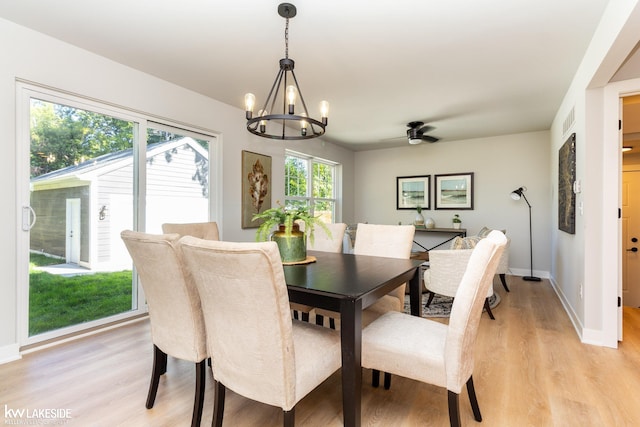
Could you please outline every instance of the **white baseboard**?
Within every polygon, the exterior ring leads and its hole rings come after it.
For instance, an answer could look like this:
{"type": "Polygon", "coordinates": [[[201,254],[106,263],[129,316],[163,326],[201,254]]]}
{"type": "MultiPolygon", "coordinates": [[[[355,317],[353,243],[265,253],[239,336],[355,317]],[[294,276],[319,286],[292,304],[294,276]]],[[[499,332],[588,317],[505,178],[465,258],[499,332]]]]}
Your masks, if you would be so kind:
{"type": "Polygon", "coordinates": [[[581,342],[585,344],[595,345],[602,347],[611,347],[607,345],[606,346],[603,337],[603,331],[601,330],[591,329],[587,328],[583,328],[581,338],[581,342]]]}
{"type": "Polygon", "coordinates": [[[568,300],[553,278],[550,278],[549,280],[554,291],[558,297],[574,328],[578,336],[582,340],[582,336],[584,328],[577,314],[573,309],[573,307],[569,304],[568,300]]]}
{"type": "Polygon", "coordinates": [[[16,344],[12,344],[0,347],[0,364],[8,363],[17,360],[21,359],[21,355],[19,350],[19,346],[16,342],[16,344]]]}
{"type": "MultiPolygon", "coordinates": [[[[509,268],[509,274],[511,274],[517,276],[530,276],[531,274],[531,270],[527,269],[509,268]]],[[[534,276],[539,277],[545,279],[550,279],[550,273],[547,271],[542,271],[534,270],[533,272],[534,276]]]]}
{"type": "Polygon", "coordinates": [[[574,309],[569,303],[568,300],[553,278],[549,278],[550,282],[556,294],[560,300],[581,342],[585,344],[600,346],[605,346],[603,338],[603,331],[595,329],[585,328],[574,309]]]}

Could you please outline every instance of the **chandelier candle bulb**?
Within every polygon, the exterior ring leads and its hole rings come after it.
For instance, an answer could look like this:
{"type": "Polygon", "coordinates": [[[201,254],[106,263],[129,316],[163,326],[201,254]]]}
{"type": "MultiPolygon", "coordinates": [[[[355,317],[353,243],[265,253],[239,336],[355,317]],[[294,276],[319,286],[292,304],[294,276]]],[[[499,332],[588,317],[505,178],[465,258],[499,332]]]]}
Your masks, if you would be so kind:
{"type": "Polygon", "coordinates": [[[328,121],[329,106],[329,102],[325,100],[322,100],[320,104],[320,108],[322,121],[324,125],[327,125],[328,121]]]}
{"type": "Polygon", "coordinates": [[[289,114],[294,114],[294,110],[296,97],[296,90],[294,86],[290,84],[287,88],[288,110],[289,114]]]}
{"type": "MultiPolygon", "coordinates": [[[[267,121],[265,120],[260,120],[259,125],[260,132],[263,133],[266,131],[266,125],[267,121]]],[[[267,115],[269,114],[267,110],[259,110],[258,115],[258,117],[262,117],[267,115]]]]}
{"type": "MultiPolygon", "coordinates": [[[[301,134],[302,136],[306,136],[307,134],[307,130],[308,124],[306,120],[302,120],[301,123],[301,134]]],[[[303,117],[306,117],[305,113],[301,113],[302,118],[303,117]]]]}
{"type": "Polygon", "coordinates": [[[245,103],[246,117],[247,119],[251,119],[253,114],[253,110],[255,105],[255,95],[251,93],[247,93],[246,95],[245,93],[245,103]]]}

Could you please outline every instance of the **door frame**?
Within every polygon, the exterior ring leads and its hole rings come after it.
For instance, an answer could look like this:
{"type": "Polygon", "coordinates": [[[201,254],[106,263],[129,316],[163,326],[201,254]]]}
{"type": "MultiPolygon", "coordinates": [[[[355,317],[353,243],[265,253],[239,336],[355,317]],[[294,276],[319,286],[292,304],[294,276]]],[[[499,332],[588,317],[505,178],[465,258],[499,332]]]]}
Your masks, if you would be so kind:
{"type": "MultiPolygon", "coordinates": [[[[119,108],[93,101],[71,94],[43,87],[28,82],[16,81],[16,192],[17,198],[16,209],[20,212],[30,206],[31,187],[30,182],[30,130],[29,126],[30,112],[30,99],[34,98],[87,110],[133,122],[138,126],[146,123],[146,118],[128,112],[119,108]]],[[[81,334],[85,331],[115,322],[119,322],[138,316],[147,312],[146,304],[140,303],[145,301],[141,286],[135,282],[136,289],[132,293],[132,303],[136,308],[123,313],[34,335],[29,337],[29,269],[30,235],[29,229],[20,228],[16,237],[17,259],[16,275],[17,281],[17,330],[18,344],[21,348],[42,342],[67,336],[81,334]]],[[[140,164],[143,169],[146,165],[144,159],[140,164]]],[[[146,141],[138,142],[138,146],[146,141]]],[[[67,246],[67,238],[64,245],[67,246]]]]}
{"type": "Polygon", "coordinates": [[[607,84],[604,89],[603,100],[603,131],[602,136],[603,170],[603,231],[602,254],[610,253],[618,256],[608,258],[602,257],[602,345],[613,348],[617,348],[618,342],[622,340],[623,327],[622,322],[622,304],[618,305],[618,298],[622,298],[622,221],[617,212],[621,209],[622,191],[622,136],[618,124],[622,119],[621,98],[640,93],[640,78],[607,84]],[[605,141],[618,141],[618,144],[606,144],[605,141]]]}

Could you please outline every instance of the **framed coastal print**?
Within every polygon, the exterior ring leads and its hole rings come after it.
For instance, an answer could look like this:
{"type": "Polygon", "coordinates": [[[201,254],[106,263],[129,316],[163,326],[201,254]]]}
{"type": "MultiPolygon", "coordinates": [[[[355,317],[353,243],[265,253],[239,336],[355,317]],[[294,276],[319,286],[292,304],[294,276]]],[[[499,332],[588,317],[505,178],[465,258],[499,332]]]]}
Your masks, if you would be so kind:
{"type": "Polygon", "coordinates": [[[447,174],[435,175],[435,209],[440,209],[473,210],[473,184],[474,173],[460,173],[458,174],[447,174]]]}
{"type": "Polygon", "coordinates": [[[430,209],[430,175],[423,175],[421,176],[405,176],[396,178],[397,184],[396,208],[399,210],[414,210],[419,206],[423,209],[430,209]]]}
{"type": "Polygon", "coordinates": [[[259,227],[261,221],[251,221],[254,215],[267,209],[271,208],[271,157],[264,155],[242,150],[242,207],[241,205],[242,212],[241,225],[243,229],[259,227]]]}

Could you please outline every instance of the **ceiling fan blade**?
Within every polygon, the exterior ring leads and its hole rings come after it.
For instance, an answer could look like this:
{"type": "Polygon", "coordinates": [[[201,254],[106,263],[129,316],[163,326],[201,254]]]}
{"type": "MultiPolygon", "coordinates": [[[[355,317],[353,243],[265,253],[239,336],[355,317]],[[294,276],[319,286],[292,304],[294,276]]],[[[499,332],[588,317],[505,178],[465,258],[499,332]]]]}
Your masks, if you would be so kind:
{"type": "Polygon", "coordinates": [[[421,139],[424,141],[427,141],[433,143],[438,141],[439,139],[439,138],[427,135],[422,135],[421,139]]]}
{"type": "Polygon", "coordinates": [[[425,133],[435,129],[435,127],[428,125],[424,125],[426,126],[422,126],[418,131],[420,133],[425,133]]]}

